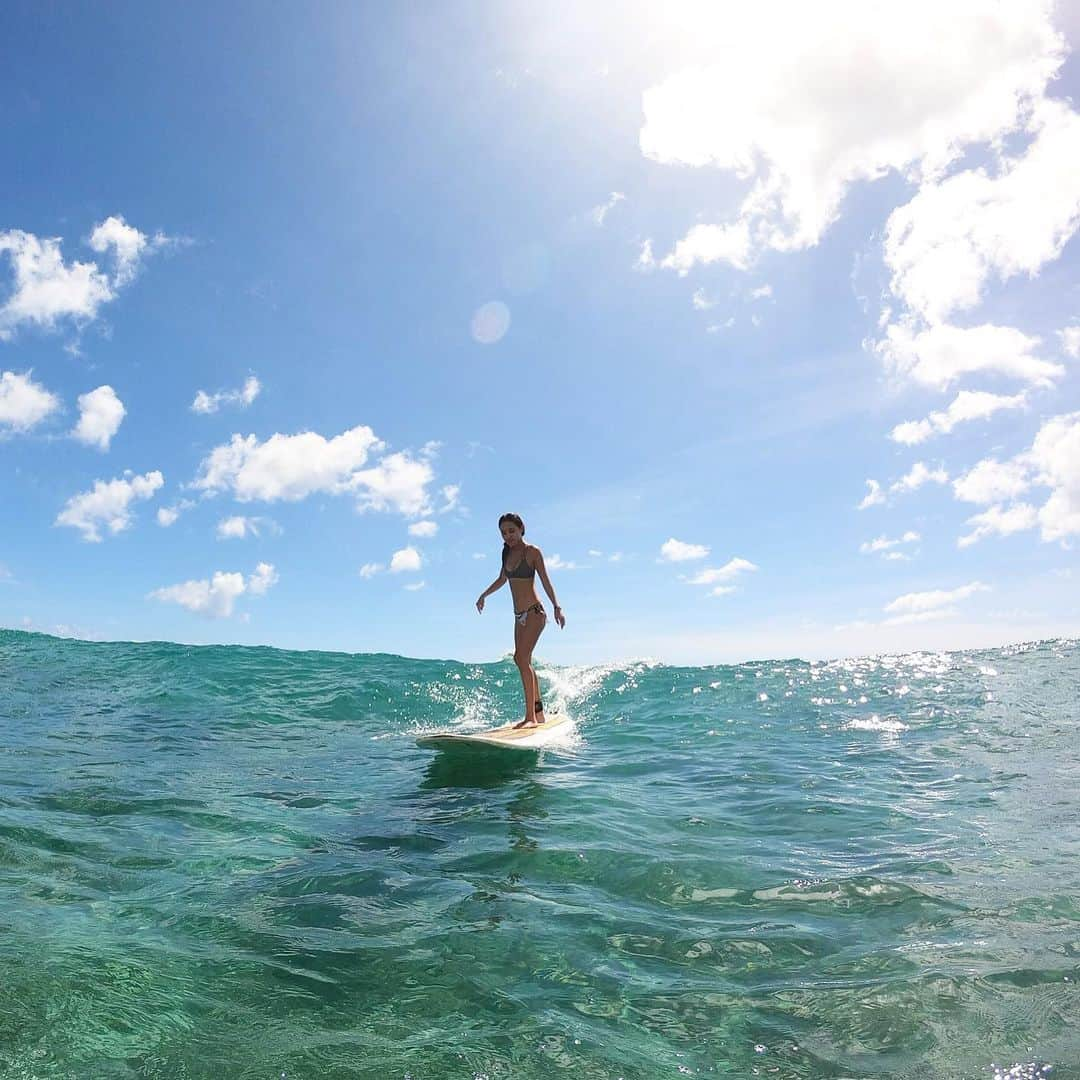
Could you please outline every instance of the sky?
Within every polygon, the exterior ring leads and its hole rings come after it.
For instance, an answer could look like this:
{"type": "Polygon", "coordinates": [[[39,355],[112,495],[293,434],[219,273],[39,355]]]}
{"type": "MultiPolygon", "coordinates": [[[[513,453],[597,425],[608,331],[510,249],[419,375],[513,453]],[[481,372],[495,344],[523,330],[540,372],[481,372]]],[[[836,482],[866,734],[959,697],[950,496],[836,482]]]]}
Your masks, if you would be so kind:
{"type": "Polygon", "coordinates": [[[568,625],[546,629],[535,654],[546,663],[587,664],[646,657],[680,665],[980,647],[1080,633],[1080,105],[1080,11],[1036,0],[713,4],[451,2],[443,5],[267,2],[79,5],[17,1],[6,5],[0,45],[0,478],[0,625],[90,639],[233,643],[485,661],[513,650],[509,590],[474,604],[499,571],[499,514],[516,511],[543,554],[568,625]]]}

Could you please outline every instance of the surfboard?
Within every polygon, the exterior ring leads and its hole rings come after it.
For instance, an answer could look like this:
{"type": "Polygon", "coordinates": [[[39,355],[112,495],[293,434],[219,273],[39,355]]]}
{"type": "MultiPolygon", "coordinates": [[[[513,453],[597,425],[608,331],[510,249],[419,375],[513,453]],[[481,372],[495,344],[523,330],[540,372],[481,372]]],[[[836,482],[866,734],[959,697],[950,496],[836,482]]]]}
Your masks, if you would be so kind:
{"type": "Polygon", "coordinates": [[[516,729],[512,724],[500,728],[467,733],[439,732],[418,736],[415,743],[420,747],[444,750],[448,749],[485,748],[514,751],[536,751],[548,745],[569,729],[570,718],[564,714],[552,713],[542,725],[516,729]]]}

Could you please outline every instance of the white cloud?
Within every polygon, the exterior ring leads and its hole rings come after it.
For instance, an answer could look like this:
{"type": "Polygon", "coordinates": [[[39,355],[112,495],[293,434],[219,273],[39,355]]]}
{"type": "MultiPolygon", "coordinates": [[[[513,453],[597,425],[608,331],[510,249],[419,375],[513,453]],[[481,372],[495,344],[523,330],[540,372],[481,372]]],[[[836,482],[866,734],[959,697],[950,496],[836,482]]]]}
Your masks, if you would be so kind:
{"type": "Polygon", "coordinates": [[[938,590],[906,594],[897,598],[885,606],[883,610],[894,617],[884,621],[887,625],[906,622],[919,621],[955,614],[953,605],[980,591],[987,591],[989,587],[977,581],[951,590],[938,590]]]}
{"type": "Polygon", "coordinates": [[[417,591],[423,589],[426,585],[426,580],[414,583],[407,584],[403,587],[407,591],[417,591]]]}
{"type": "Polygon", "coordinates": [[[959,172],[935,183],[925,182],[909,203],[893,210],[886,227],[884,259],[892,271],[891,290],[912,310],[934,325],[959,312],[973,308],[982,300],[988,279],[993,275],[1003,282],[1021,272],[1034,277],[1044,264],[1057,258],[1080,224],[1080,190],[1072,178],[1080,174],[1080,116],[1063,101],[1045,99],[1036,104],[1026,129],[1034,136],[1029,146],[1016,158],[1003,157],[997,176],[990,176],[983,167],[959,172]]]}
{"type": "Polygon", "coordinates": [[[80,415],[78,423],[71,433],[76,440],[104,451],[108,449],[112,438],[116,433],[126,413],[126,409],[111,386],[105,385],[78,397],[80,415]]]}
{"type": "Polygon", "coordinates": [[[390,573],[413,572],[420,570],[422,565],[422,558],[418,550],[409,546],[393,553],[389,568],[390,573]]]}
{"type": "Polygon", "coordinates": [[[561,558],[559,554],[553,554],[544,558],[546,568],[552,570],[574,570],[582,568],[573,561],[566,561],[561,558]]]}
{"type": "Polygon", "coordinates": [[[431,511],[426,487],[434,477],[433,469],[427,461],[414,459],[406,453],[398,452],[383,458],[377,466],[353,474],[350,484],[357,497],[359,509],[380,511],[393,510],[407,516],[420,516],[431,511]]]}
{"type": "Polygon", "coordinates": [[[430,538],[435,536],[438,531],[438,524],[430,520],[426,520],[411,524],[408,528],[409,534],[420,538],[430,538]]]}
{"type": "Polygon", "coordinates": [[[174,524],[179,517],[181,513],[186,511],[194,507],[196,503],[190,500],[182,499],[171,507],[163,507],[159,508],[156,515],[159,526],[164,527],[169,527],[174,524]]]}
{"type": "Polygon", "coordinates": [[[860,545],[860,553],[869,554],[887,551],[902,544],[918,542],[921,538],[919,533],[909,530],[897,539],[892,539],[882,536],[860,545]]]}
{"type": "Polygon", "coordinates": [[[707,546],[682,542],[674,538],[670,538],[660,547],[660,561],[679,562],[707,558],[710,550],[707,546]]]}
{"type": "Polygon", "coordinates": [[[1039,509],[1039,522],[1043,539],[1047,541],[1064,540],[1071,536],[1080,536],[1080,411],[1052,418],[1044,423],[1037,434],[1031,448],[1024,457],[1034,471],[1035,482],[1052,488],[1049,500],[1039,509]]]}
{"type": "Polygon", "coordinates": [[[915,463],[905,475],[890,486],[890,492],[909,492],[917,490],[925,484],[931,482],[941,484],[948,484],[948,476],[944,469],[939,468],[931,470],[921,461],[915,463]]]}
{"type": "Polygon", "coordinates": [[[709,300],[706,295],[704,289],[700,288],[693,293],[692,302],[694,309],[699,310],[707,310],[716,306],[717,301],[709,300]]]}
{"type": "Polygon", "coordinates": [[[151,242],[147,236],[125,222],[122,216],[111,216],[95,227],[89,238],[89,246],[96,252],[104,254],[112,250],[115,256],[116,268],[113,285],[122,286],[130,282],[137,273],[142,255],[146,252],[169,243],[169,239],[158,233],[151,242]]]}
{"type": "Polygon", "coordinates": [[[737,586],[717,586],[710,591],[709,595],[714,596],[722,596],[731,594],[738,591],[737,586]]]}
{"type": "Polygon", "coordinates": [[[870,479],[865,481],[869,488],[868,492],[858,506],[857,509],[862,510],[874,505],[878,505],[882,504],[886,501],[880,485],[876,480],[870,479]]]}
{"type": "Polygon", "coordinates": [[[722,567],[704,569],[693,577],[685,580],[691,585],[711,585],[732,580],[742,573],[756,571],[758,566],[747,560],[735,556],[722,567]]]}
{"type": "Polygon", "coordinates": [[[967,472],[953,481],[953,488],[956,499],[981,504],[994,503],[1013,498],[1028,490],[1030,483],[1027,467],[1021,462],[1015,461],[1001,463],[993,459],[984,459],[967,472]]]}
{"type": "Polygon", "coordinates": [[[659,262],[661,267],[677,270],[680,276],[685,276],[696,263],[710,264],[719,261],[724,261],[738,270],[748,269],[751,243],[749,230],[745,222],[731,225],[697,225],[691,228],[685,237],[676,243],[674,250],[659,262]]]}
{"type": "Polygon", "coordinates": [[[243,538],[260,535],[260,530],[267,522],[262,518],[238,515],[228,517],[219,521],[216,528],[216,534],[219,539],[243,538]]]}
{"type": "Polygon", "coordinates": [[[158,589],[149,594],[151,598],[166,602],[176,603],[192,612],[214,618],[223,618],[232,616],[236,600],[246,592],[255,595],[264,595],[279,579],[274,567],[267,563],[259,563],[254,572],[246,580],[242,574],[237,572],[215,572],[212,579],[192,580],[158,589]]]}
{"type": "Polygon", "coordinates": [[[365,579],[368,579],[383,571],[385,568],[382,564],[370,562],[364,564],[359,571],[360,576],[365,579]]]}
{"type": "Polygon", "coordinates": [[[459,505],[460,485],[446,485],[440,490],[444,500],[443,504],[439,509],[439,513],[445,513],[455,509],[459,505]]]}
{"type": "Polygon", "coordinates": [[[71,497],[54,523],[77,528],[82,532],[84,541],[101,542],[101,528],[114,535],[130,527],[132,521],[131,504],[136,501],[150,498],[165,483],[161,472],[156,470],[139,476],[126,472],[123,477],[107,481],[96,481],[93,490],[71,497]]]}
{"type": "Polygon", "coordinates": [[[5,371],[0,376],[0,433],[27,432],[51,414],[60,408],[60,399],[31,378],[31,371],[21,374],[5,371]]]}
{"type": "Polygon", "coordinates": [[[1027,398],[1025,393],[1007,396],[978,391],[960,391],[946,410],[933,412],[924,420],[904,422],[894,427],[890,435],[893,441],[908,445],[921,443],[936,433],[948,434],[960,423],[973,420],[986,418],[1001,410],[1026,407],[1027,398]]]}
{"type": "Polygon", "coordinates": [[[593,208],[589,211],[589,216],[594,223],[598,226],[602,226],[607,215],[615,206],[619,202],[625,200],[625,194],[618,192],[612,192],[607,201],[593,208]]]}
{"type": "Polygon", "coordinates": [[[1080,326],[1069,326],[1058,332],[1064,351],[1070,356],[1074,358],[1080,358],[1080,326]]]}
{"type": "MultiPolygon", "coordinates": [[[[338,494],[354,493],[363,498],[374,496],[386,502],[396,493],[412,506],[423,502],[423,492],[407,485],[392,464],[366,473],[360,471],[371,453],[382,449],[384,445],[368,426],[358,426],[330,439],[309,431],[294,435],[275,434],[261,444],[255,435],[233,435],[231,442],[215,448],[201,463],[200,474],[192,486],[208,492],[230,491],[239,501],[297,501],[315,493],[338,494]]],[[[419,471],[405,478],[417,482],[430,476],[430,468],[424,463],[418,463],[419,471]]]]}
{"type": "Polygon", "coordinates": [[[1038,521],[1038,512],[1034,507],[1024,503],[1019,503],[1006,508],[999,506],[991,506],[987,510],[968,519],[966,524],[976,526],[972,532],[958,539],[957,546],[963,549],[990,535],[1007,535],[1035,527],[1038,521]]]}
{"type": "Polygon", "coordinates": [[[256,376],[252,375],[247,378],[240,390],[222,390],[211,395],[200,389],[197,393],[190,407],[191,411],[202,414],[211,414],[217,412],[222,405],[238,405],[245,408],[253,402],[261,391],[261,384],[256,376]]]}
{"type": "Polygon", "coordinates": [[[1049,3],[1014,0],[990,6],[969,0],[946,4],[917,0],[899,7],[849,0],[835,0],[827,6],[768,2],[739,8],[695,6],[695,37],[707,40],[712,67],[682,70],[643,94],[642,153],[658,162],[696,166],[712,165],[754,182],[738,213],[738,224],[752,230],[754,247],[787,251],[814,246],[838,215],[840,205],[852,183],[879,178],[894,169],[910,180],[934,179],[970,145],[987,142],[1015,129],[1062,63],[1067,44],[1051,24],[1049,3]]]}
{"type": "Polygon", "coordinates": [[[770,284],[766,284],[751,291],[750,296],[751,300],[766,298],[771,298],[773,295],[773,290],[770,284]]]}
{"type": "Polygon", "coordinates": [[[20,230],[0,232],[0,254],[9,254],[14,271],[14,290],[0,309],[0,340],[9,340],[18,326],[30,322],[51,331],[63,317],[85,322],[96,317],[99,307],[114,298],[114,292],[106,275],[93,263],[64,263],[59,238],[42,239],[20,230]]]}
{"type": "Polygon", "coordinates": [[[1035,354],[1042,339],[1029,336],[1016,329],[988,324],[969,328],[938,325],[916,332],[910,318],[888,326],[885,337],[874,344],[874,351],[896,375],[942,391],[964,376],[979,372],[991,373],[1013,378],[1038,386],[1048,386],[1065,372],[1063,366],[1040,358],[1035,354]]]}
{"type": "Polygon", "coordinates": [[[642,244],[638,257],[634,264],[634,269],[641,271],[649,271],[655,268],[655,260],[653,255],[651,239],[646,239],[642,244]]]}

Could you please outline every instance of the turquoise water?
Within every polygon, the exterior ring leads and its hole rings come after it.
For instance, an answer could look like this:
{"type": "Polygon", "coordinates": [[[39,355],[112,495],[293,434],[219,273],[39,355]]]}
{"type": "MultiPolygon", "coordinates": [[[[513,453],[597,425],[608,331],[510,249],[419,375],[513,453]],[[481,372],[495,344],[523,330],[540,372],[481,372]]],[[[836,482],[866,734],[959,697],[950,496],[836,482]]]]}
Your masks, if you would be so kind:
{"type": "Polygon", "coordinates": [[[86,643],[0,630],[0,1077],[481,1078],[836,1077],[1080,1077],[1080,739],[1080,642],[1054,641],[996,650],[821,663],[791,661],[694,668],[649,665],[539,670],[546,697],[576,720],[565,745],[518,761],[440,757],[413,744],[420,731],[509,720],[519,713],[520,681],[511,662],[483,665],[249,648],[86,643]]]}

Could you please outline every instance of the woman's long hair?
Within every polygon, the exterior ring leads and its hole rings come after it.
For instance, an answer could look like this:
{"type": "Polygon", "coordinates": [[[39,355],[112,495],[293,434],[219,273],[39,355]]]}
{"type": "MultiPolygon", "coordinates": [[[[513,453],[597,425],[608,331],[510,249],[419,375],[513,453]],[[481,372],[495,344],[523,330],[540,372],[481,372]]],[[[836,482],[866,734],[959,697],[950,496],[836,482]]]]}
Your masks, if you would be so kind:
{"type": "MultiPolygon", "coordinates": [[[[520,516],[514,513],[505,513],[499,518],[498,525],[500,529],[503,523],[508,521],[514,523],[524,537],[525,528],[524,524],[520,516]]],[[[505,568],[505,557],[509,550],[508,545],[504,543],[501,556],[501,566],[505,568]]]]}

